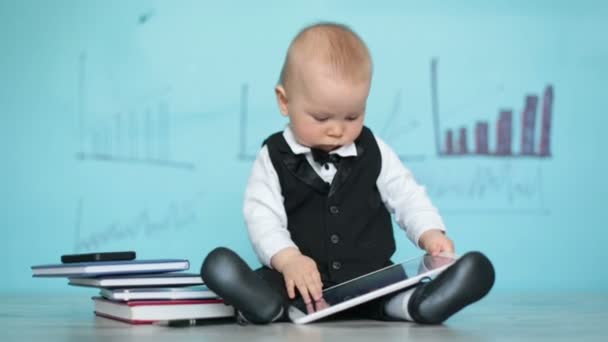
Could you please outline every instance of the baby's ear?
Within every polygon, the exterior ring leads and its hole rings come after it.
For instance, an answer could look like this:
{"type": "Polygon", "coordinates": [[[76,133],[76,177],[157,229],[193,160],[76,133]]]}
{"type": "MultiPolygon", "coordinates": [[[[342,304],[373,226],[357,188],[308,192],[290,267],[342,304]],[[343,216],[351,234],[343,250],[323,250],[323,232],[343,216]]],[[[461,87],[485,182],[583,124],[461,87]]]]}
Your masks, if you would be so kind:
{"type": "Polygon", "coordinates": [[[277,100],[278,105],[281,112],[283,116],[288,116],[288,102],[285,89],[282,85],[277,85],[275,88],[275,92],[277,100]]]}

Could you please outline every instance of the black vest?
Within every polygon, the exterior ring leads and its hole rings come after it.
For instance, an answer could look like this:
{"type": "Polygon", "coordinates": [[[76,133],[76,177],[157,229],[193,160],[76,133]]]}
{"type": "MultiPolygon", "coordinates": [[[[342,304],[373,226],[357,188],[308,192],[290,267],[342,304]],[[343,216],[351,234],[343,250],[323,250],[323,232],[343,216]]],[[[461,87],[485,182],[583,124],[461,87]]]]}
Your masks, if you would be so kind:
{"type": "Polygon", "coordinates": [[[296,155],[290,149],[281,132],[271,135],[265,142],[268,148],[270,158],[278,175],[288,221],[288,229],[294,242],[303,254],[315,259],[325,286],[330,286],[378,269],[391,264],[390,258],[395,250],[395,245],[390,214],[382,202],[376,183],[381,167],[381,155],[373,133],[365,126],[355,142],[358,156],[354,157],[345,157],[340,161],[337,172],[331,184],[324,182],[316,173],[306,159],[304,154],[296,155]]]}

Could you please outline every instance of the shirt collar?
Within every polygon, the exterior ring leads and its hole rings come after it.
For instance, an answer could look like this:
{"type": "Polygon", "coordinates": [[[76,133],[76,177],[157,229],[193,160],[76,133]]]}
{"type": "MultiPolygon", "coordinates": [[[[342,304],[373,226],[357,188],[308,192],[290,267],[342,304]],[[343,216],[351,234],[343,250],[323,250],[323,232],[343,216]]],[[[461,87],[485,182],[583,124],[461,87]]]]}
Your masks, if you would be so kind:
{"type": "MultiPolygon", "coordinates": [[[[292,130],[288,125],[283,132],[283,136],[289,146],[294,154],[311,154],[311,148],[300,144],[296,140],[292,130]]],[[[355,143],[350,143],[350,144],[339,147],[339,148],[329,152],[331,154],[337,154],[342,157],[346,157],[357,156],[357,151],[355,143]]]]}

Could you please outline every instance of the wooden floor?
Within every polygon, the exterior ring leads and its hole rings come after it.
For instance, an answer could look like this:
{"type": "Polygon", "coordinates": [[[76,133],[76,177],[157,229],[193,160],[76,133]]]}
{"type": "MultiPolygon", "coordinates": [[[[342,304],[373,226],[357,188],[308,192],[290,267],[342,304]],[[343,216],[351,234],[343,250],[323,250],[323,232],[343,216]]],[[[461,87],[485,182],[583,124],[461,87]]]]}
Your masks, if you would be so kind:
{"type": "Polygon", "coordinates": [[[154,326],[135,326],[95,317],[92,313],[92,301],[85,297],[0,296],[0,341],[38,341],[43,342],[66,341],[168,341],[172,342],[185,341],[205,342],[210,341],[226,342],[233,341],[288,341],[292,342],[339,341],[357,342],[362,341],[465,341],[469,342],[484,341],[608,341],[608,294],[594,295],[573,294],[555,295],[505,295],[493,294],[460,312],[440,326],[423,326],[410,323],[366,321],[338,321],[316,323],[302,326],[288,323],[273,324],[265,326],[241,326],[230,324],[184,328],[170,328],[154,326]]]}

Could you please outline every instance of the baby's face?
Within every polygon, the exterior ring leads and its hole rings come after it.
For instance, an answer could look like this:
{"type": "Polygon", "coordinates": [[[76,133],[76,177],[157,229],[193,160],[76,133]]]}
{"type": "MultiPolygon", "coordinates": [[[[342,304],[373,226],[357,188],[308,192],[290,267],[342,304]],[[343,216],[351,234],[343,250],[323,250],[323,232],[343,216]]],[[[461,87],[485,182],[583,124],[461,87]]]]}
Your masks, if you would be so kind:
{"type": "Polygon", "coordinates": [[[361,81],[343,80],[328,75],[322,72],[311,72],[295,80],[286,93],[287,103],[281,107],[283,114],[288,116],[290,120],[290,126],[298,142],[303,145],[330,151],[351,143],[359,136],[363,126],[367,98],[369,93],[370,81],[366,80],[361,81]]]}

